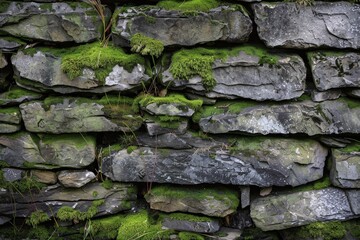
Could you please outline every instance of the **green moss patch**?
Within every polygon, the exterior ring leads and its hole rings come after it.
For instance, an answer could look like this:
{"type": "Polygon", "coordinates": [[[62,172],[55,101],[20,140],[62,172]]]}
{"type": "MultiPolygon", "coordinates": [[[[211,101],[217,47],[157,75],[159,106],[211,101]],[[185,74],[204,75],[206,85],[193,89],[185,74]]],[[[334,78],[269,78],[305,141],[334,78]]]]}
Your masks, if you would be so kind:
{"type": "Polygon", "coordinates": [[[21,180],[10,182],[6,181],[3,175],[3,171],[1,169],[0,171],[0,188],[4,188],[14,192],[18,192],[22,193],[29,192],[33,190],[40,191],[43,187],[47,186],[45,184],[37,182],[34,178],[27,176],[23,177],[21,180]]]}
{"type": "Polygon", "coordinates": [[[61,207],[58,211],[56,215],[59,220],[64,221],[73,221],[77,222],[78,221],[82,221],[90,219],[95,216],[98,211],[98,207],[103,204],[104,204],[105,200],[96,200],[94,201],[93,201],[91,206],[89,207],[87,211],[83,212],[73,209],[72,207],[66,206],[61,207]]]}
{"type": "Polygon", "coordinates": [[[96,138],[92,136],[85,134],[63,134],[59,135],[40,135],[40,138],[43,144],[52,144],[56,143],[57,144],[61,143],[70,144],[74,145],[79,148],[84,148],[88,146],[95,146],[96,144],[96,138]]]}
{"type": "Polygon", "coordinates": [[[344,148],[339,148],[338,150],[345,153],[358,152],[360,152],[360,142],[355,142],[353,143],[348,145],[344,148]]]}
{"type": "Polygon", "coordinates": [[[30,91],[19,87],[13,87],[8,91],[0,94],[0,104],[4,103],[2,102],[7,102],[4,100],[17,99],[25,96],[29,96],[39,98],[42,96],[41,94],[30,91]]]}
{"type": "Polygon", "coordinates": [[[165,214],[161,217],[164,218],[168,218],[174,220],[186,221],[195,222],[209,222],[213,221],[213,219],[209,217],[204,216],[200,216],[191,214],[181,213],[173,213],[169,214],[165,214]]]}
{"type": "Polygon", "coordinates": [[[132,35],[130,42],[131,47],[131,51],[138,53],[142,55],[149,55],[155,57],[159,57],[163,51],[164,50],[164,46],[162,42],[158,40],[145,36],[139,33],[132,35]]]}
{"type": "Polygon", "coordinates": [[[205,237],[200,235],[200,234],[189,232],[179,232],[178,236],[180,240],[205,240],[205,237]]]}
{"type": "Polygon", "coordinates": [[[160,7],[170,10],[176,10],[185,12],[190,11],[198,11],[207,12],[211,9],[215,8],[219,6],[219,1],[215,0],[167,0],[163,0],[159,2],[158,1],[157,6],[160,7]]]}
{"type": "Polygon", "coordinates": [[[99,219],[92,220],[91,223],[91,235],[92,235],[94,239],[116,239],[118,232],[118,230],[121,225],[124,218],[124,215],[114,215],[116,216],[107,217],[99,219]]]}
{"type": "Polygon", "coordinates": [[[261,47],[246,45],[242,45],[244,46],[228,49],[203,48],[187,49],[183,49],[173,54],[172,59],[169,71],[173,74],[174,78],[188,80],[192,77],[197,76],[197,75],[201,77],[204,88],[209,91],[215,87],[216,81],[213,76],[212,66],[215,60],[225,60],[229,57],[238,55],[242,51],[249,55],[257,56],[259,59],[258,64],[277,64],[279,56],[271,54],[265,49],[261,47]]]}
{"type": "Polygon", "coordinates": [[[292,232],[301,239],[310,239],[308,238],[315,239],[322,239],[326,240],[341,239],[345,236],[346,232],[346,228],[345,227],[342,223],[338,221],[333,221],[335,222],[317,222],[298,228],[292,232]]]}
{"type": "Polygon", "coordinates": [[[331,187],[331,181],[329,177],[327,176],[323,177],[323,178],[308,184],[299,186],[300,187],[296,187],[292,190],[295,192],[300,192],[316,190],[320,190],[326,188],[331,187]]]}
{"type": "Polygon", "coordinates": [[[38,210],[33,212],[32,212],[30,216],[26,219],[26,224],[30,225],[35,228],[38,224],[45,222],[50,220],[49,216],[44,212],[42,210],[38,210]]]}
{"type": "Polygon", "coordinates": [[[341,101],[347,104],[347,106],[351,109],[360,108],[360,100],[356,99],[341,97],[343,98],[338,99],[341,101]]]}
{"type": "Polygon", "coordinates": [[[20,111],[18,107],[11,107],[7,108],[0,108],[0,114],[7,114],[16,115],[20,115],[20,111]]]}

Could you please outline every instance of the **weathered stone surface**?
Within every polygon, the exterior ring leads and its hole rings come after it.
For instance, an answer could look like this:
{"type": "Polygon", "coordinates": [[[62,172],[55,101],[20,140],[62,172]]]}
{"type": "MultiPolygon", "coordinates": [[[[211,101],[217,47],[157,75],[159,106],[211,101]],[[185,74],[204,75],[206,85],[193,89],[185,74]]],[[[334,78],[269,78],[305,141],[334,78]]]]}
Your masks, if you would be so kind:
{"type": "Polygon", "coordinates": [[[21,119],[21,114],[18,107],[13,107],[11,108],[4,108],[0,109],[0,133],[12,133],[17,131],[20,130],[21,126],[20,127],[21,119]]]}
{"type": "Polygon", "coordinates": [[[24,175],[25,175],[25,171],[23,170],[11,168],[2,168],[1,170],[3,174],[4,180],[9,182],[13,182],[19,180],[21,180],[24,175]]]}
{"type": "Polygon", "coordinates": [[[259,36],[265,43],[268,47],[274,47],[297,48],[301,49],[306,48],[326,47],[343,48],[349,48],[360,49],[360,32],[359,25],[360,9],[357,4],[348,2],[315,2],[310,6],[305,6],[294,3],[285,2],[271,3],[261,2],[253,5],[256,23],[259,36]]]}
{"type": "Polygon", "coordinates": [[[89,68],[84,68],[81,76],[71,79],[62,69],[61,65],[62,61],[62,57],[53,54],[41,49],[34,54],[27,54],[20,50],[16,55],[12,56],[12,62],[16,76],[17,84],[25,88],[38,91],[53,91],[65,94],[68,93],[81,92],[102,93],[112,91],[123,91],[132,90],[140,87],[142,82],[146,82],[149,78],[149,76],[145,74],[145,66],[139,63],[135,65],[131,71],[127,71],[123,66],[116,65],[112,66],[112,70],[104,81],[100,81],[95,75],[95,71],[89,68]]]}
{"type": "Polygon", "coordinates": [[[188,121],[186,120],[184,121],[179,121],[177,127],[170,127],[162,126],[161,123],[153,122],[148,121],[145,123],[147,131],[150,136],[154,136],[168,133],[183,134],[185,133],[188,128],[188,121]]]}
{"type": "Polygon", "coordinates": [[[232,215],[232,220],[230,224],[230,228],[231,227],[239,229],[243,229],[251,227],[253,227],[253,223],[251,218],[250,215],[250,209],[248,208],[244,209],[242,209],[237,211],[236,213],[232,215]]]}
{"type": "Polygon", "coordinates": [[[27,130],[33,132],[64,133],[92,132],[115,131],[130,132],[140,128],[142,121],[141,117],[131,110],[130,105],[122,102],[121,97],[118,101],[111,102],[110,97],[99,100],[94,100],[82,98],[59,98],[55,99],[51,98],[45,99],[45,102],[36,101],[21,104],[20,109],[22,113],[24,123],[27,130]],[[50,102],[50,105],[46,106],[46,102],[50,102]]]}
{"type": "Polygon", "coordinates": [[[276,186],[290,185],[295,186],[322,178],[325,158],[328,151],[316,141],[274,138],[269,139],[261,138],[245,138],[233,139],[232,144],[224,143],[218,147],[208,147],[178,150],[142,147],[128,154],[126,148],[103,159],[102,168],[103,174],[115,181],[128,182],[153,182],[183,184],[218,183],[239,185],[276,186]]]}
{"type": "Polygon", "coordinates": [[[321,143],[322,143],[326,146],[330,147],[341,148],[345,147],[352,142],[352,141],[346,138],[335,137],[323,136],[319,139],[321,143]]]}
{"type": "Polygon", "coordinates": [[[198,76],[194,76],[188,80],[184,79],[175,79],[170,70],[170,68],[164,71],[162,80],[165,85],[175,89],[187,89],[194,90],[201,95],[201,93],[210,98],[226,98],[230,99],[239,98],[247,98],[257,100],[274,100],[278,101],[300,97],[304,93],[305,87],[306,68],[303,61],[298,55],[280,54],[271,54],[271,56],[277,64],[271,65],[265,62],[258,56],[249,54],[244,51],[240,51],[237,56],[232,56],[225,59],[217,59],[212,66],[213,76],[217,84],[209,91],[205,91],[202,81],[202,77],[198,76]]]}
{"type": "Polygon", "coordinates": [[[99,206],[95,216],[99,216],[117,213],[124,210],[130,210],[131,207],[136,199],[136,189],[133,185],[127,184],[122,184],[114,183],[113,187],[108,190],[104,188],[98,183],[91,183],[79,189],[71,189],[60,187],[58,184],[51,187],[45,188],[38,192],[24,193],[13,192],[11,195],[8,191],[0,191],[0,211],[4,216],[17,217],[28,217],[33,212],[37,210],[41,210],[48,214],[48,216],[55,216],[59,209],[64,206],[69,206],[76,210],[83,212],[89,209],[89,208],[95,200],[104,200],[104,203],[99,206]],[[15,203],[17,207],[13,207],[15,203]]]}
{"type": "Polygon", "coordinates": [[[242,232],[240,230],[231,228],[223,227],[220,229],[221,235],[222,236],[216,236],[218,240],[236,240],[240,238],[242,234],[242,232]]]}
{"type": "Polygon", "coordinates": [[[240,132],[264,134],[290,134],[303,133],[309,135],[325,134],[360,133],[360,101],[356,101],[344,98],[332,101],[326,101],[319,103],[315,103],[311,101],[305,101],[289,103],[260,105],[252,103],[239,108],[231,113],[228,109],[231,104],[227,103],[221,110],[221,103],[217,106],[215,106],[215,110],[220,113],[201,118],[199,124],[202,131],[210,133],[217,133],[240,132]]]}
{"type": "Polygon", "coordinates": [[[331,89],[333,90],[322,91],[324,92],[317,91],[315,90],[311,91],[311,97],[312,101],[316,102],[320,102],[328,100],[333,100],[338,99],[341,95],[341,90],[335,89],[331,89]]]}
{"type": "Polygon", "coordinates": [[[359,202],[360,196],[360,190],[347,190],[346,192],[350,203],[351,208],[355,215],[360,215],[360,200],[359,202]]]}
{"type": "Polygon", "coordinates": [[[182,104],[174,103],[151,103],[141,108],[144,110],[150,113],[151,114],[158,115],[177,116],[186,117],[190,117],[194,114],[195,110],[188,106],[182,104]]]}
{"type": "Polygon", "coordinates": [[[360,188],[360,144],[354,144],[342,149],[332,149],[332,153],[331,178],[333,185],[344,188],[360,188]],[[358,149],[354,148],[354,145],[358,147],[358,149]]]}
{"type": "Polygon", "coordinates": [[[23,89],[18,87],[13,87],[6,92],[0,93],[0,106],[6,106],[17,105],[25,101],[35,100],[41,98],[42,96],[41,94],[23,89]]]}
{"type": "Polygon", "coordinates": [[[160,40],[166,46],[178,45],[185,46],[190,46],[203,43],[217,41],[238,42],[246,42],[252,30],[252,23],[251,19],[240,11],[228,6],[223,6],[210,10],[208,13],[200,12],[194,16],[174,10],[169,10],[153,7],[137,7],[127,8],[126,11],[122,11],[118,14],[115,26],[112,30],[112,34],[114,43],[120,46],[129,46],[129,41],[134,34],[139,33],[152,38],[160,40]]]}
{"type": "Polygon", "coordinates": [[[57,177],[55,172],[43,170],[31,170],[30,174],[32,178],[38,182],[46,184],[55,184],[57,181],[57,177]]]}
{"type": "MultiPolygon", "coordinates": [[[[251,216],[256,226],[260,228],[264,231],[284,229],[308,224],[313,222],[335,220],[343,220],[352,218],[358,215],[360,213],[354,211],[350,205],[350,200],[347,196],[346,191],[335,188],[326,188],[326,189],[284,194],[276,196],[270,196],[254,200],[251,205],[251,216]]],[[[359,191],[358,189],[355,193],[359,191]]]]}
{"type": "MultiPolygon", "coordinates": [[[[81,43],[93,41],[101,37],[102,22],[96,11],[90,4],[82,3],[73,4],[63,3],[56,3],[44,4],[32,2],[27,3],[21,2],[10,2],[1,7],[6,10],[0,13],[0,30],[9,34],[22,38],[27,38],[55,42],[72,42],[81,43]]],[[[105,15],[109,16],[111,12],[107,9],[105,9],[105,15]]]]}
{"type": "Polygon", "coordinates": [[[146,201],[150,204],[150,208],[167,212],[175,212],[179,211],[181,212],[200,213],[204,215],[218,217],[224,217],[236,211],[239,202],[236,191],[224,188],[215,188],[193,187],[191,188],[173,185],[175,186],[157,186],[152,188],[152,190],[145,195],[146,201]]]}
{"type": "Polygon", "coordinates": [[[0,50],[1,50],[5,52],[13,52],[20,48],[21,46],[25,44],[26,43],[20,43],[22,42],[15,39],[0,37],[0,50]]]}
{"type": "Polygon", "coordinates": [[[359,98],[360,98],[360,89],[352,89],[354,90],[350,90],[346,92],[346,94],[352,97],[359,98]]]}
{"type": "Polygon", "coordinates": [[[220,229],[220,225],[219,221],[215,220],[211,221],[197,221],[181,220],[173,219],[170,217],[165,217],[162,223],[162,226],[169,229],[173,229],[179,231],[186,231],[204,233],[212,233],[216,232],[220,229]]]}
{"type": "MultiPolygon", "coordinates": [[[[313,52],[308,54],[308,57],[310,64],[312,74],[316,88],[322,91],[335,88],[354,87],[360,87],[360,54],[352,52],[348,53],[330,52],[313,52]]],[[[360,8],[359,10],[359,18],[360,16],[360,8]]],[[[359,33],[360,36],[360,30],[359,33]]]]}
{"type": "Polygon", "coordinates": [[[90,165],[95,159],[95,138],[90,136],[80,135],[75,134],[69,135],[43,135],[39,141],[35,140],[39,138],[35,135],[27,132],[19,132],[19,133],[8,135],[0,135],[0,161],[4,161],[11,166],[18,167],[47,168],[57,168],[62,167],[79,168],[90,165]]]}
{"type": "Polygon", "coordinates": [[[250,187],[248,186],[243,186],[245,187],[240,187],[241,197],[240,196],[241,204],[241,208],[245,208],[250,205],[250,187]]]}
{"type": "Polygon", "coordinates": [[[1,48],[0,50],[0,89],[1,91],[6,89],[8,87],[9,83],[8,79],[7,78],[10,72],[10,68],[8,62],[5,57],[2,53],[1,48]]]}
{"type": "Polygon", "coordinates": [[[59,173],[58,178],[59,182],[65,187],[74,188],[78,188],[82,187],[88,183],[96,178],[95,174],[93,172],[86,170],[64,170],[59,173]]]}

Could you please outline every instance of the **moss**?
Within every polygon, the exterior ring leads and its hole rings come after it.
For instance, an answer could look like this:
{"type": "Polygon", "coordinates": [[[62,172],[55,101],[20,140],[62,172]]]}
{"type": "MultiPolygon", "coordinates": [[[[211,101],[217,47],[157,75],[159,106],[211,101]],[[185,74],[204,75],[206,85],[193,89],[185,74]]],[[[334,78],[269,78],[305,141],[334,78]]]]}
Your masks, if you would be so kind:
{"type": "Polygon", "coordinates": [[[117,215],[113,216],[100,219],[96,219],[91,221],[91,234],[94,238],[95,239],[116,239],[119,227],[120,227],[122,222],[124,218],[124,215],[117,215]]]}
{"type": "Polygon", "coordinates": [[[279,56],[271,54],[265,49],[257,46],[243,45],[243,46],[230,49],[216,49],[206,48],[184,49],[177,52],[172,56],[172,61],[169,69],[175,78],[187,80],[197,75],[201,77],[204,88],[209,91],[213,89],[216,85],[216,81],[213,76],[212,65],[216,59],[224,61],[229,57],[238,55],[242,51],[249,55],[256,56],[259,58],[258,62],[260,65],[265,63],[272,65],[277,64],[279,56]]]}
{"type": "Polygon", "coordinates": [[[353,219],[355,220],[350,220],[342,223],[346,230],[354,237],[359,239],[360,237],[360,219],[353,219]]]}
{"type": "Polygon", "coordinates": [[[28,192],[33,190],[37,190],[40,191],[43,187],[47,186],[45,184],[37,182],[34,178],[27,176],[24,177],[20,180],[15,181],[11,182],[6,181],[3,175],[3,171],[1,169],[0,171],[0,188],[4,188],[9,190],[18,192],[23,193],[28,192]]]}
{"type": "Polygon", "coordinates": [[[164,218],[169,218],[175,220],[185,221],[196,222],[209,222],[213,221],[213,219],[209,217],[204,216],[200,216],[191,214],[181,213],[170,213],[172,214],[167,214],[161,217],[164,218]]]}
{"type": "Polygon", "coordinates": [[[2,99],[17,99],[26,96],[38,97],[39,99],[42,95],[38,93],[37,93],[27,90],[17,87],[13,87],[8,91],[0,94],[0,104],[5,101],[1,100],[2,99]]]}
{"type": "Polygon", "coordinates": [[[359,142],[356,142],[352,143],[343,148],[336,149],[338,150],[345,153],[358,152],[360,152],[360,144],[359,142]]]}
{"type": "Polygon", "coordinates": [[[33,212],[32,212],[30,216],[26,219],[26,224],[30,225],[35,228],[38,224],[45,222],[50,220],[49,216],[44,212],[42,210],[38,210],[33,212]]]}
{"type": "Polygon", "coordinates": [[[164,46],[162,42],[158,40],[145,36],[139,33],[135,33],[130,39],[131,51],[139,53],[142,55],[148,55],[156,57],[159,57],[163,51],[164,50],[164,46]]]}
{"type": "Polygon", "coordinates": [[[158,124],[162,127],[165,128],[169,128],[174,129],[178,128],[182,121],[187,121],[187,118],[183,117],[176,116],[172,116],[162,115],[164,116],[146,114],[144,115],[144,119],[150,120],[158,124]]]}
{"type": "Polygon", "coordinates": [[[200,234],[189,232],[179,232],[178,236],[180,240],[205,240],[205,237],[201,236],[200,234]]]}
{"type": "Polygon", "coordinates": [[[20,111],[18,107],[10,107],[8,108],[0,108],[0,114],[13,114],[20,115],[20,111]]]}
{"type": "Polygon", "coordinates": [[[47,135],[39,135],[41,140],[43,144],[50,145],[56,143],[56,144],[63,143],[72,144],[76,146],[78,148],[84,148],[90,145],[91,147],[91,145],[95,146],[96,144],[96,138],[92,136],[85,134],[70,134],[52,135],[45,134],[47,135]]]}
{"type": "Polygon", "coordinates": [[[7,1],[3,2],[0,2],[0,13],[6,12],[10,4],[10,2],[5,2],[7,1]]]}
{"type": "Polygon", "coordinates": [[[335,222],[316,222],[299,228],[295,231],[294,232],[298,237],[303,239],[310,238],[320,238],[326,240],[341,239],[345,236],[346,232],[346,230],[342,223],[338,221],[333,221],[335,222]]]}
{"type": "Polygon", "coordinates": [[[3,160],[0,160],[0,170],[2,168],[9,167],[11,166],[5,161],[3,160]]]}
{"type": "MultiPolygon", "coordinates": [[[[236,209],[239,203],[239,200],[237,192],[231,189],[223,187],[224,188],[215,188],[203,187],[197,186],[190,188],[186,186],[179,186],[162,185],[158,186],[154,186],[148,194],[155,196],[164,196],[168,198],[178,199],[187,198],[194,199],[202,201],[210,197],[216,200],[224,202],[232,207],[230,208],[236,209]]],[[[144,196],[147,197],[148,195],[144,196]]]]}
{"type": "Polygon", "coordinates": [[[130,154],[137,149],[138,149],[138,146],[129,146],[127,149],[127,153],[130,154]]]}
{"type": "Polygon", "coordinates": [[[101,184],[102,187],[108,190],[112,189],[114,184],[110,179],[105,179],[107,180],[104,180],[101,184]]]}
{"type": "Polygon", "coordinates": [[[327,176],[323,177],[323,178],[308,184],[299,186],[294,188],[292,191],[295,192],[301,192],[306,191],[319,190],[330,187],[331,185],[331,181],[329,177],[327,176]]]}
{"type": "Polygon", "coordinates": [[[77,222],[78,221],[82,221],[90,219],[95,216],[98,210],[98,207],[104,203],[106,201],[102,200],[95,200],[85,213],[78,210],[73,209],[72,207],[66,206],[61,207],[58,211],[56,216],[59,220],[64,221],[73,221],[77,222]]]}
{"type": "Polygon", "coordinates": [[[181,0],[163,0],[159,2],[158,1],[157,6],[160,7],[170,10],[176,10],[185,12],[190,11],[199,11],[206,12],[210,10],[219,6],[219,1],[215,0],[185,0],[187,1],[181,0]]]}
{"type": "MultiPolygon", "coordinates": [[[[142,95],[138,102],[141,107],[145,107],[150,104],[155,103],[160,105],[162,104],[166,104],[175,103],[180,105],[187,106],[195,111],[201,107],[203,102],[202,100],[190,100],[186,99],[183,95],[177,94],[169,94],[168,96],[164,97],[156,97],[149,95],[142,95]]],[[[164,117],[163,120],[165,119],[164,117]]]]}
{"type": "Polygon", "coordinates": [[[351,109],[359,108],[360,106],[360,100],[356,99],[348,98],[342,97],[344,98],[340,98],[339,100],[347,104],[347,106],[351,109]]]}
{"type": "Polygon", "coordinates": [[[106,147],[102,148],[101,153],[101,157],[103,158],[108,156],[125,148],[124,145],[120,144],[113,144],[115,145],[110,145],[106,147]]]}

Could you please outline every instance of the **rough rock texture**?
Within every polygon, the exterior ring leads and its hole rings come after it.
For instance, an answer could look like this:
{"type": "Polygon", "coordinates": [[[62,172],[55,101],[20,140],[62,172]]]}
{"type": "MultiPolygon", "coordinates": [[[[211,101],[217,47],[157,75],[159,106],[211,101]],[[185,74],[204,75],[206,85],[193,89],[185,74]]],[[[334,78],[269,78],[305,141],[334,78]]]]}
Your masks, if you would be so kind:
{"type": "Polygon", "coordinates": [[[146,82],[149,78],[149,76],[145,74],[145,66],[138,64],[129,72],[122,66],[114,65],[112,70],[103,82],[96,78],[94,71],[89,68],[84,69],[82,75],[71,80],[68,75],[62,71],[61,65],[62,61],[62,58],[47,52],[38,51],[32,55],[19,51],[16,55],[12,56],[12,62],[16,76],[17,84],[25,88],[38,91],[48,91],[50,90],[64,94],[68,93],[81,92],[102,93],[112,91],[125,91],[140,87],[142,82],[146,82]]]}
{"type": "Polygon", "coordinates": [[[183,134],[185,133],[188,128],[188,121],[186,120],[184,121],[179,121],[177,127],[170,127],[162,126],[161,123],[154,122],[150,122],[148,121],[145,123],[147,131],[150,136],[154,136],[168,133],[183,134]]]}
{"type": "Polygon", "coordinates": [[[11,108],[0,108],[0,133],[12,133],[17,131],[20,130],[21,126],[20,127],[21,119],[21,114],[19,110],[19,108],[15,107],[11,108]]]}
{"type": "Polygon", "coordinates": [[[48,216],[55,216],[59,209],[64,206],[68,206],[85,213],[92,204],[94,200],[104,200],[104,203],[99,206],[96,215],[99,216],[117,213],[124,210],[130,210],[131,207],[136,199],[136,188],[132,185],[115,183],[112,188],[108,190],[104,188],[98,183],[91,183],[79,189],[67,189],[56,185],[45,188],[38,192],[24,193],[13,192],[11,195],[8,191],[0,191],[0,211],[3,216],[18,217],[28,217],[33,212],[37,210],[41,210],[48,214],[48,216]],[[35,198],[37,202],[33,202],[35,198]]]}
{"type": "MultiPolygon", "coordinates": [[[[359,214],[359,212],[354,211],[350,205],[350,201],[354,201],[353,197],[348,198],[346,192],[346,191],[334,188],[326,188],[326,189],[284,194],[276,196],[270,196],[254,200],[251,205],[251,216],[256,226],[264,231],[284,229],[308,224],[313,222],[335,220],[343,220],[352,218],[359,214]]],[[[359,189],[358,191],[354,191],[354,195],[358,196],[359,189]]]]}
{"type": "Polygon", "coordinates": [[[24,123],[27,130],[33,132],[64,133],[92,132],[115,131],[129,132],[138,129],[142,123],[140,115],[134,116],[135,113],[130,110],[125,113],[119,110],[131,108],[128,104],[120,102],[120,104],[112,103],[107,103],[106,100],[102,101],[98,101],[89,99],[71,98],[64,98],[56,102],[52,103],[48,106],[42,102],[38,101],[20,104],[20,107],[24,123]]]}
{"type": "Polygon", "coordinates": [[[191,117],[195,112],[195,110],[190,107],[183,104],[173,103],[151,103],[141,108],[144,110],[150,113],[150,114],[159,115],[175,116],[186,117],[191,117]]]}
{"type": "Polygon", "coordinates": [[[165,212],[178,212],[200,213],[204,215],[218,217],[224,217],[235,212],[239,201],[234,202],[234,195],[236,199],[236,191],[222,189],[202,188],[189,188],[185,190],[182,186],[172,186],[168,188],[165,188],[165,191],[158,191],[159,188],[164,189],[163,185],[161,187],[155,187],[145,195],[146,200],[150,205],[151,209],[159,210],[165,212]]]}
{"type": "Polygon", "coordinates": [[[347,93],[348,95],[353,97],[360,98],[360,89],[353,89],[355,90],[351,90],[347,91],[347,93]]]}
{"type": "Polygon", "coordinates": [[[25,171],[23,170],[11,168],[3,168],[1,169],[3,176],[4,180],[8,182],[13,182],[19,180],[21,180],[25,174],[25,171]]]}
{"type": "Polygon", "coordinates": [[[240,185],[247,185],[268,186],[275,185],[279,186],[290,185],[295,186],[316,180],[322,177],[325,158],[327,154],[327,150],[315,141],[276,138],[272,139],[256,139],[243,137],[235,141],[231,147],[225,143],[221,147],[213,148],[209,147],[179,150],[150,148],[142,147],[128,154],[126,148],[103,159],[102,172],[108,177],[115,181],[132,182],[151,182],[185,184],[218,183],[240,185]]]}
{"type": "Polygon", "coordinates": [[[348,147],[343,149],[332,149],[332,153],[331,178],[332,183],[336,186],[344,188],[360,188],[360,147],[358,144],[358,150],[352,150],[348,147]]]}
{"type": "Polygon", "coordinates": [[[0,90],[5,90],[9,84],[9,80],[8,82],[7,78],[10,72],[9,67],[10,69],[8,62],[5,57],[0,50],[0,90]]]}
{"type": "MultiPolygon", "coordinates": [[[[84,3],[79,3],[75,6],[67,3],[60,3],[44,4],[32,2],[27,3],[21,2],[8,2],[7,5],[7,10],[0,13],[0,30],[14,36],[22,38],[30,38],[40,40],[55,42],[70,42],[83,43],[93,41],[101,37],[102,22],[99,16],[95,10],[91,5],[84,3]]],[[[110,13],[107,9],[104,13],[108,16],[110,13]]],[[[5,4],[2,8],[6,9],[6,5],[5,4]]]]}
{"type": "Polygon", "coordinates": [[[316,103],[309,101],[304,101],[291,103],[273,104],[262,105],[256,104],[252,106],[240,108],[232,113],[227,111],[226,106],[223,110],[223,113],[201,118],[199,124],[203,132],[214,133],[241,132],[265,134],[287,134],[304,133],[308,135],[325,134],[360,133],[360,102],[343,98],[338,100],[316,103]]]}
{"type": "MultiPolygon", "coordinates": [[[[309,54],[308,55],[312,74],[316,87],[321,91],[335,88],[352,87],[360,87],[360,54],[356,53],[323,52],[314,52],[309,54]]],[[[359,18],[360,16],[360,9],[359,11],[359,18]]]]}
{"type": "Polygon", "coordinates": [[[57,177],[55,172],[43,170],[31,170],[30,174],[33,179],[41,183],[48,184],[55,184],[57,181],[57,177]]]}
{"type": "Polygon", "coordinates": [[[35,100],[41,98],[42,96],[41,94],[16,87],[11,87],[8,91],[1,93],[0,94],[0,106],[8,106],[17,105],[25,101],[35,100]]]}
{"type": "Polygon", "coordinates": [[[312,101],[316,102],[320,102],[328,100],[333,100],[338,99],[341,95],[341,90],[337,89],[333,89],[331,90],[323,91],[321,92],[316,90],[312,90],[311,93],[311,97],[312,101]]]}
{"type": "Polygon", "coordinates": [[[305,6],[294,3],[287,2],[271,3],[262,2],[253,5],[258,34],[260,38],[264,41],[267,46],[272,47],[297,48],[302,49],[307,48],[324,47],[347,48],[360,49],[360,30],[359,26],[360,8],[358,4],[347,2],[315,2],[310,6],[305,6]]]}
{"type": "Polygon", "coordinates": [[[14,40],[8,38],[4,38],[0,37],[0,50],[4,51],[5,52],[13,52],[20,48],[21,46],[25,44],[26,43],[20,43],[20,41],[14,40]]]}
{"type": "Polygon", "coordinates": [[[37,142],[38,137],[36,135],[26,132],[19,132],[19,133],[8,135],[0,135],[0,161],[4,161],[11,166],[18,167],[47,168],[57,168],[62,167],[79,168],[87,166],[95,160],[95,137],[80,135],[57,135],[59,136],[50,135],[44,136],[37,142]]]}
{"type": "Polygon", "coordinates": [[[165,217],[162,223],[162,226],[169,229],[173,229],[179,231],[199,232],[200,233],[213,233],[219,231],[220,227],[220,225],[219,221],[215,220],[211,221],[194,221],[180,220],[174,219],[167,217],[165,217]]]}
{"type": "Polygon", "coordinates": [[[270,57],[277,58],[276,65],[271,65],[267,63],[263,64],[260,57],[240,51],[237,56],[228,57],[226,60],[217,59],[212,66],[213,72],[213,76],[216,82],[215,87],[209,91],[206,91],[202,83],[202,78],[196,75],[188,80],[174,78],[169,69],[164,71],[162,80],[165,85],[175,89],[180,89],[184,88],[196,91],[198,93],[203,93],[210,98],[226,98],[230,99],[239,98],[247,98],[257,100],[274,100],[278,101],[300,97],[304,93],[305,87],[306,68],[303,61],[298,55],[278,54],[272,54],[270,57]]]}
{"type": "Polygon", "coordinates": [[[93,172],[86,170],[64,170],[59,173],[58,178],[59,182],[65,187],[74,188],[78,188],[82,187],[88,183],[96,178],[95,174],[93,172]]]}
{"type": "Polygon", "coordinates": [[[200,12],[194,16],[177,11],[161,9],[154,7],[149,8],[143,7],[136,7],[128,8],[117,16],[117,20],[112,30],[112,34],[114,43],[120,46],[129,46],[129,41],[134,34],[139,33],[152,38],[160,40],[166,46],[176,45],[189,46],[203,43],[216,41],[239,42],[246,42],[252,30],[252,23],[251,19],[240,11],[228,6],[224,6],[210,10],[208,13],[200,12]]]}

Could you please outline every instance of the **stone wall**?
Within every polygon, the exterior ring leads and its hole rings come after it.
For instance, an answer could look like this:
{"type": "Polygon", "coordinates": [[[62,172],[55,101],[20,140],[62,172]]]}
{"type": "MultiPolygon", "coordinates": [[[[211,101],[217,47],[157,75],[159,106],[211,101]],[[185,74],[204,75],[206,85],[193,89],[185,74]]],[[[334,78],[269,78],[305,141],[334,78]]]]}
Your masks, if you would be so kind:
{"type": "Polygon", "coordinates": [[[83,1],[40,0],[36,1],[0,1],[0,211],[1,239],[208,239],[360,239],[360,213],[360,5],[355,2],[266,2],[251,0],[225,2],[219,0],[105,1],[87,0],[83,1]]]}

